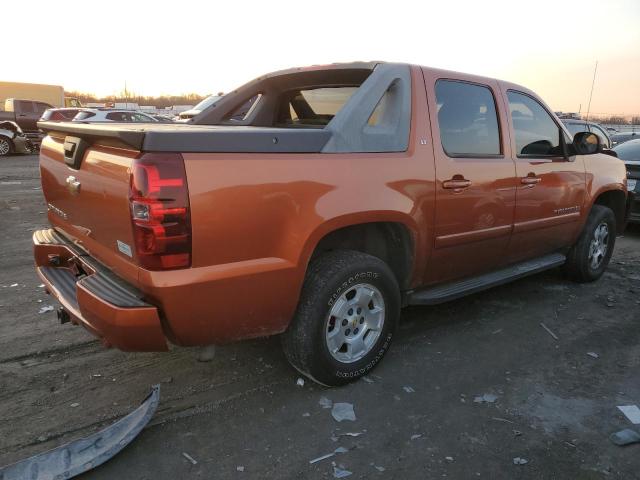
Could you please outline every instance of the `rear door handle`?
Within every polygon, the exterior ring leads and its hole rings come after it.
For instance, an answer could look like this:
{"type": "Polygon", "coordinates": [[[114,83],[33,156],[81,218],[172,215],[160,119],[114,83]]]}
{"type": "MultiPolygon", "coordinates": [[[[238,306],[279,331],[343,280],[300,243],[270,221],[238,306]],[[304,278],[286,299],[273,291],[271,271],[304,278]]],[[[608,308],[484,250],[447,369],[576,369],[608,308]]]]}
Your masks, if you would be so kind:
{"type": "Polygon", "coordinates": [[[521,183],[525,185],[532,186],[539,183],[542,179],[540,177],[532,176],[528,176],[526,177],[522,177],[521,179],[521,183]]]}
{"type": "Polygon", "coordinates": [[[454,178],[449,180],[444,181],[442,185],[446,189],[462,189],[470,187],[472,183],[470,180],[454,178]]]}

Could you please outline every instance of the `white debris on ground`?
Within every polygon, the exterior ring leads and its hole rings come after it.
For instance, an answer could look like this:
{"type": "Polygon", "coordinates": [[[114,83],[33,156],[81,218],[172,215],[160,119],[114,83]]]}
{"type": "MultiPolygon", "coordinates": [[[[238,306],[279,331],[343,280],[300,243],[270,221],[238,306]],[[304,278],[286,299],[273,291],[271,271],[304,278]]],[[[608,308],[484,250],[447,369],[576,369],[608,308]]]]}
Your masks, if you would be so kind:
{"type": "Polygon", "coordinates": [[[514,457],[513,460],[514,465],[524,465],[528,463],[528,460],[524,458],[518,457],[514,457]]]}
{"type": "Polygon", "coordinates": [[[40,308],[38,313],[40,314],[52,311],[54,310],[54,307],[49,305],[40,308]]]}
{"type": "Polygon", "coordinates": [[[79,406],[80,406],[80,404],[76,402],[72,403],[70,405],[71,408],[75,408],[79,406]]]}
{"type": "Polygon", "coordinates": [[[485,393],[485,394],[478,396],[477,395],[474,399],[474,403],[493,403],[498,399],[497,395],[489,393],[485,393]]]}
{"type": "Polygon", "coordinates": [[[319,403],[320,406],[325,409],[329,409],[333,407],[333,402],[329,399],[325,397],[321,397],[318,403],[319,403]]]}
{"type": "Polygon", "coordinates": [[[403,390],[407,393],[413,393],[416,391],[410,386],[403,386],[403,390]]]}
{"type": "Polygon", "coordinates": [[[618,406],[617,408],[626,416],[629,421],[635,425],[640,424],[640,408],[636,405],[627,405],[625,406],[618,406]]]}
{"type": "Polygon", "coordinates": [[[422,437],[422,434],[416,434],[412,435],[410,439],[413,440],[414,440],[418,439],[422,437]]]}
{"type": "Polygon", "coordinates": [[[360,379],[367,383],[371,383],[369,384],[375,383],[374,380],[367,376],[364,376],[360,379]]]}
{"type": "Polygon", "coordinates": [[[353,474],[352,473],[351,471],[345,469],[343,465],[337,466],[334,461],[332,464],[333,468],[333,474],[334,478],[344,478],[349,476],[353,474]]]}
{"type": "Polygon", "coordinates": [[[297,386],[303,387],[305,383],[304,379],[301,377],[299,377],[296,382],[297,386]]]}
{"type": "Polygon", "coordinates": [[[596,359],[600,357],[599,356],[597,353],[593,352],[587,352],[587,355],[591,357],[596,359]]]}
{"type": "Polygon", "coordinates": [[[239,472],[244,472],[245,468],[244,466],[237,466],[236,469],[239,472]]]}
{"type": "Polygon", "coordinates": [[[348,451],[349,450],[344,447],[338,447],[332,452],[321,456],[316,458],[309,461],[309,464],[313,464],[332,457],[338,454],[343,453],[347,453],[348,451]]]}
{"type": "Polygon", "coordinates": [[[354,411],[353,404],[347,403],[334,403],[331,414],[335,420],[339,422],[345,421],[356,421],[356,416],[354,411]]]}
{"type": "Polygon", "coordinates": [[[194,465],[196,465],[198,462],[191,456],[188,453],[184,452],[182,454],[188,461],[194,465]]]}
{"type": "Polygon", "coordinates": [[[454,458],[450,456],[446,456],[445,459],[446,460],[450,462],[453,462],[454,460],[454,458]]]}

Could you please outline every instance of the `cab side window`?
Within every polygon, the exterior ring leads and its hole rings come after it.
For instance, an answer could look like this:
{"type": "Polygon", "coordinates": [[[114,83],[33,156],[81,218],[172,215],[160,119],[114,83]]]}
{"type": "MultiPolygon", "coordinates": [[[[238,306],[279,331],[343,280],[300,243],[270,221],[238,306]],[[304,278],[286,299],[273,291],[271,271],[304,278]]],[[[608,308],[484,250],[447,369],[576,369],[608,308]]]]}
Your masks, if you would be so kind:
{"type": "Polygon", "coordinates": [[[438,121],[442,145],[448,156],[495,156],[501,154],[500,139],[496,109],[493,95],[489,87],[453,80],[437,80],[435,88],[438,112],[438,121]]]}
{"type": "Polygon", "coordinates": [[[512,91],[507,91],[509,106],[515,137],[517,156],[557,156],[562,155],[562,149],[560,143],[560,135],[562,131],[544,107],[530,96],[512,91]]]}

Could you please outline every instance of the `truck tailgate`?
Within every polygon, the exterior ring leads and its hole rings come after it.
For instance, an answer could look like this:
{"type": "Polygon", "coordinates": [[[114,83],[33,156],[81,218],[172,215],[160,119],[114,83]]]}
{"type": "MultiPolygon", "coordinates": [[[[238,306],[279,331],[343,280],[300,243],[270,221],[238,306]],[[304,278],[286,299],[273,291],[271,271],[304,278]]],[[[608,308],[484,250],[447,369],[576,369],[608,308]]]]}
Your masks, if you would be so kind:
{"type": "Polygon", "coordinates": [[[136,262],[133,231],[129,203],[130,174],[133,161],[141,152],[112,140],[91,142],[81,154],[80,160],[73,169],[65,160],[65,140],[67,144],[67,157],[69,157],[69,140],[74,138],[52,132],[43,141],[40,154],[40,165],[43,193],[47,204],[49,220],[52,226],[63,233],[98,260],[106,264],[116,273],[134,284],[138,283],[138,266],[136,262]]]}

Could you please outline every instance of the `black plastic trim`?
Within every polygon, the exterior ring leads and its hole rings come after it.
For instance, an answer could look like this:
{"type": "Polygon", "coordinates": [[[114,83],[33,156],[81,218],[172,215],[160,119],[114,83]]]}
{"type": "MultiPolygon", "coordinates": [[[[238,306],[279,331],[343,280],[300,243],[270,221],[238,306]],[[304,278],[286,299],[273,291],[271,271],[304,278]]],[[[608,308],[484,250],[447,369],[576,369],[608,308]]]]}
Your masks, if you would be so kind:
{"type": "Polygon", "coordinates": [[[566,256],[560,253],[554,253],[516,264],[502,269],[477,276],[422,290],[414,291],[407,294],[405,304],[410,305],[434,305],[452,300],[521,278],[564,264],[566,260],[566,256]]]}

